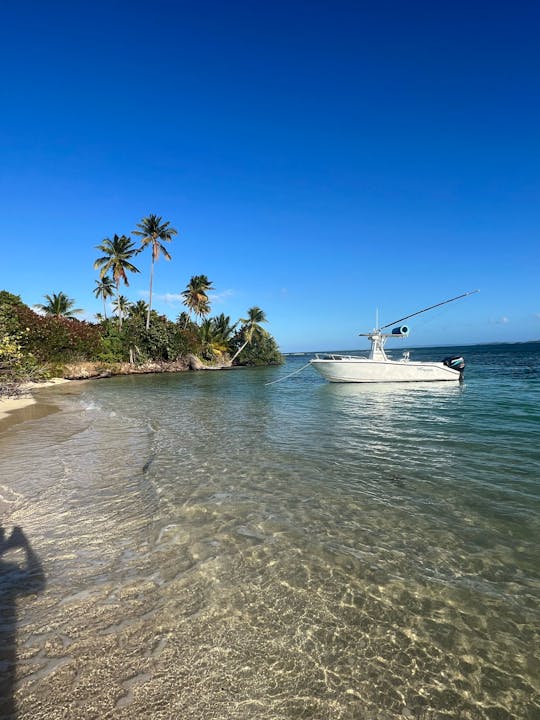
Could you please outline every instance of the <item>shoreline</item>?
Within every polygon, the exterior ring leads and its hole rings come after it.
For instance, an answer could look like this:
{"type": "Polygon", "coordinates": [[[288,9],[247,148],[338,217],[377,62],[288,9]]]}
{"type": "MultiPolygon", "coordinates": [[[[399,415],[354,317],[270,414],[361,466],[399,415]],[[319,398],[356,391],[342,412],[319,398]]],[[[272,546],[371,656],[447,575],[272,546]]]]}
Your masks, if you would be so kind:
{"type": "Polygon", "coordinates": [[[8,420],[12,420],[18,412],[39,403],[32,393],[33,390],[44,388],[67,383],[72,381],[62,378],[54,378],[49,381],[41,382],[42,383],[34,382],[25,383],[22,387],[23,395],[15,397],[0,397],[0,424],[8,420]]]}
{"type": "Polygon", "coordinates": [[[0,396],[0,432],[19,420],[25,420],[24,411],[30,408],[36,408],[35,416],[42,415],[36,409],[42,402],[34,397],[33,391],[64,384],[92,380],[100,380],[118,376],[169,373],[178,373],[194,371],[214,371],[239,369],[245,366],[239,365],[233,366],[228,358],[213,365],[207,365],[199,358],[191,354],[186,357],[176,361],[170,361],[148,362],[136,365],[125,362],[106,366],[100,363],[86,361],[65,366],[64,376],[41,382],[27,382],[20,386],[21,394],[16,396],[0,396]]]}
{"type": "Polygon", "coordinates": [[[228,361],[212,366],[205,365],[200,359],[190,355],[185,360],[170,362],[149,362],[139,365],[134,365],[127,363],[119,363],[105,368],[98,363],[88,362],[75,363],[66,366],[64,377],[41,382],[27,382],[20,386],[22,393],[16,396],[0,396],[0,431],[17,421],[18,417],[24,415],[23,411],[40,404],[40,400],[34,396],[33,391],[79,381],[98,380],[119,376],[146,374],[175,373],[190,371],[217,370],[233,369],[228,361]]]}

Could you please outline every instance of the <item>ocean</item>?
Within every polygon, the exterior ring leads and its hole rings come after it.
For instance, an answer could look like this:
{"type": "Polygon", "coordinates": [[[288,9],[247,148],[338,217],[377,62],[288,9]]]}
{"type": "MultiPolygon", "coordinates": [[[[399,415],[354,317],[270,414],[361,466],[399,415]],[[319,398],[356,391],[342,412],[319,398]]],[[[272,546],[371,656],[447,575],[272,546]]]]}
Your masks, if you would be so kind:
{"type": "Polygon", "coordinates": [[[15,704],[20,720],[67,718],[319,719],[390,720],[396,718],[485,720],[540,718],[538,636],[540,611],[540,343],[414,350],[413,359],[435,359],[463,353],[467,364],[464,384],[376,385],[327,384],[309,367],[278,384],[268,384],[305,366],[310,355],[288,357],[284,367],[122,377],[40,390],[41,405],[57,412],[13,425],[0,432],[0,508],[6,534],[19,525],[33,550],[7,549],[0,561],[0,599],[4,712],[15,704]]]}

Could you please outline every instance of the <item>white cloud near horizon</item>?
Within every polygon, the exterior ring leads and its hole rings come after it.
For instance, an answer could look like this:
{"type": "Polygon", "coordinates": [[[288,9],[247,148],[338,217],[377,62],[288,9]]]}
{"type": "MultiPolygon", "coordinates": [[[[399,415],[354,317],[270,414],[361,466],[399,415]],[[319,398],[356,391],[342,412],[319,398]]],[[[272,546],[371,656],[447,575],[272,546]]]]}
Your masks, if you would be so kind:
{"type": "Polygon", "coordinates": [[[210,301],[217,304],[221,304],[225,302],[229,298],[235,295],[237,293],[231,289],[227,289],[223,291],[216,293],[210,293],[209,296],[210,301]]]}
{"type": "MultiPolygon", "coordinates": [[[[165,303],[169,305],[175,305],[184,303],[181,293],[165,293],[163,294],[153,294],[153,301],[157,300],[165,303]]],[[[237,292],[231,289],[227,289],[217,293],[210,293],[209,296],[211,303],[218,304],[223,304],[229,298],[235,295],[237,292]]],[[[138,293],[148,301],[149,293],[147,290],[142,290],[138,293]]]]}

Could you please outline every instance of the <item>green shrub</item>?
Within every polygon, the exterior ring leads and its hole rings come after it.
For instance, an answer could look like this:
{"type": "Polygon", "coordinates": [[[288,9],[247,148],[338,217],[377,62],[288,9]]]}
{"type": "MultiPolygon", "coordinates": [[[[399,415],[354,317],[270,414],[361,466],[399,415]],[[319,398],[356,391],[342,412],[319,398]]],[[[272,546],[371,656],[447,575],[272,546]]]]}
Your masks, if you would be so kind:
{"type": "MultiPolygon", "coordinates": [[[[235,362],[241,365],[255,366],[270,365],[278,365],[283,363],[284,359],[274,338],[268,334],[254,336],[252,342],[245,347],[237,358],[235,362]]],[[[241,335],[240,340],[244,339],[241,335]]],[[[239,346],[241,342],[237,341],[239,346]]]]}

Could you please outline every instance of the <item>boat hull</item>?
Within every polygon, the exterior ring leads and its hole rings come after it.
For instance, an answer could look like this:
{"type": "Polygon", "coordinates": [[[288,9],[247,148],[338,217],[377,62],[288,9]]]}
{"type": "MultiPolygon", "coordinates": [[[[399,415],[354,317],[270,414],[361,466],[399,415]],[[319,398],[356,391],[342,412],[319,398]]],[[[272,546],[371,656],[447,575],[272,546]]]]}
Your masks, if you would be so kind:
{"type": "Polygon", "coordinates": [[[311,360],[311,364],[318,373],[328,381],[340,383],[346,382],[367,383],[451,381],[458,382],[462,374],[457,370],[448,367],[441,362],[380,361],[363,358],[344,358],[334,357],[329,359],[323,358],[316,358],[311,360]]]}

